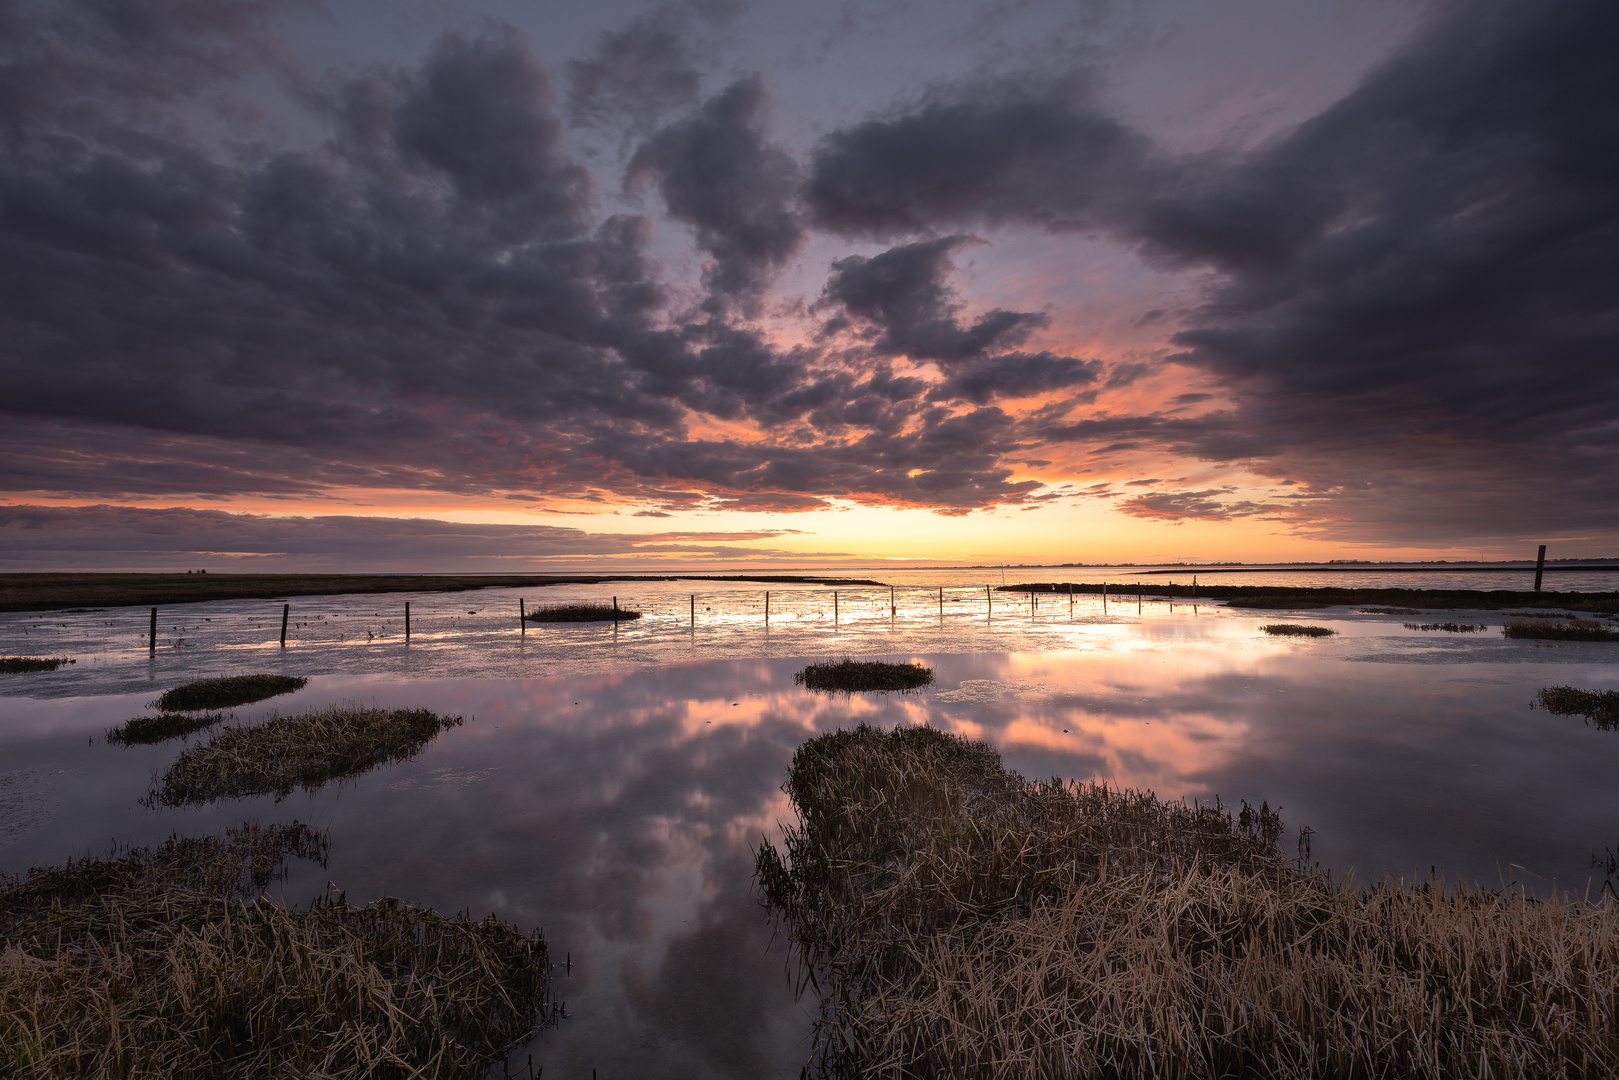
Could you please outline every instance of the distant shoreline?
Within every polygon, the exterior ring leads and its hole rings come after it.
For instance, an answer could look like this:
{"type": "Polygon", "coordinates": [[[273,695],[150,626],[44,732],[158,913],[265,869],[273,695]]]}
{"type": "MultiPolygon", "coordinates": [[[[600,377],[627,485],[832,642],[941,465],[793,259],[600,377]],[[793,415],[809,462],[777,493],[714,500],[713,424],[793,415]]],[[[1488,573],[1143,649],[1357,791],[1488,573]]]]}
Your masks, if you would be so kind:
{"type": "Polygon", "coordinates": [[[871,579],[789,575],[708,575],[694,574],[622,575],[262,574],[194,573],[0,573],[0,612],[34,611],[166,605],[240,599],[273,599],[295,596],[373,594],[409,592],[456,592],[505,587],[543,588],[557,585],[686,580],[798,584],[884,586],[871,579]]]}

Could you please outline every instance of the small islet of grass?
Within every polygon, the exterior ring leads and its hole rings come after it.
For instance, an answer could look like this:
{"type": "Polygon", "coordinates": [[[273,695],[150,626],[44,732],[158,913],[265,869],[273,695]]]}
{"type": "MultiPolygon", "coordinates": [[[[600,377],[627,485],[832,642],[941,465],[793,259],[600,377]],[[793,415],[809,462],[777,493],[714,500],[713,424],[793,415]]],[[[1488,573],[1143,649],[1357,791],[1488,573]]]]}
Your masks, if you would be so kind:
{"type": "Polygon", "coordinates": [[[134,718],[108,731],[106,738],[109,744],[127,746],[156,744],[176,738],[180,738],[215,725],[226,719],[228,714],[221,712],[193,713],[166,712],[155,716],[134,718]]]}
{"type": "Polygon", "coordinates": [[[1536,702],[1539,706],[1556,715],[1579,715],[1601,730],[1619,730],[1619,691],[1588,691],[1569,686],[1545,687],[1538,692],[1536,702]]]}
{"type": "Polygon", "coordinates": [[[573,623],[610,621],[614,622],[631,621],[641,618],[643,613],[619,607],[612,604],[586,603],[545,605],[525,613],[526,621],[540,623],[573,623]]]}
{"type": "Polygon", "coordinates": [[[1439,631],[1455,633],[1468,633],[1481,632],[1488,629],[1488,624],[1464,624],[1451,622],[1437,623],[1412,623],[1408,622],[1403,624],[1404,628],[1416,631],[1439,631]]]}
{"type": "Polygon", "coordinates": [[[828,661],[809,665],[793,675],[794,683],[815,691],[851,693],[866,692],[901,692],[919,689],[932,683],[935,677],[934,669],[915,663],[896,663],[880,661],[859,661],[846,657],[838,661],[828,661]]]}
{"type": "Polygon", "coordinates": [[[1325,627],[1310,625],[1281,623],[1283,624],[1265,624],[1259,628],[1268,635],[1277,636],[1322,637],[1334,635],[1337,631],[1325,627]]]}
{"type": "Polygon", "coordinates": [[[65,664],[75,664],[76,660],[65,657],[0,657],[0,673],[23,673],[53,671],[65,664]]]}
{"type": "Polygon", "coordinates": [[[272,794],[279,800],[299,788],[310,791],[336,780],[360,775],[384,764],[414,757],[443,730],[463,723],[462,716],[443,717],[423,708],[391,710],[336,704],[328,708],[292,716],[276,715],[258,724],[225,727],[205,743],[185,748],[144,799],[147,805],[176,806],[225,798],[272,794]]]}
{"type": "Polygon", "coordinates": [[[285,825],[245,825],[219,836],[172,838],[155,848],[124,849],[0,879],[0,1075],[48,1078],[94,1076],[320,1076],[340,1080],[473,1077],[484,1076],[512,1045],[556,1017],[546,941],[494,918],[451,917],[388,897],[360,907],[330,893],[299,911],[261,895],[296,856],[326,866],[327,835],[296,822],[285,825]]]}
{"type": "Polygon", "coordinates": [[[1569,617],[1554,618],[1507,618],[1502,633],[1506,638],[1578,641],[1619,641],[1619,627],[1602,624],[1592,620],[1569,617]]]}
{"type": "Polygon", "coordinates": [[[166,711],[187,711],[228,708],[252,703],[301,689],[307,684],[307,678],[260,673],[222,677],[196,681],[173,688],[163,693],[156,702],[157,707],[166,711]]]}

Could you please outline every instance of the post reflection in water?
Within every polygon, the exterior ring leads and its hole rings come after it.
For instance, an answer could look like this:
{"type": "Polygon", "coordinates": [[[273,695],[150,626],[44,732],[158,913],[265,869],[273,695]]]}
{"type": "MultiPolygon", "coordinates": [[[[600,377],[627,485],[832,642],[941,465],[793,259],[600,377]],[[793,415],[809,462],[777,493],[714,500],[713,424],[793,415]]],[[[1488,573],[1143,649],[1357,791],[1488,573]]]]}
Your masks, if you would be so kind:
{"type": "Polygon", "coordinates": [[[784,953],[751,894],[752,847],[792,814],[780,787],[795,747],[814,734],[859,722],[928,724],[993,743],[1019,772],[1149,788],[1164,796],[1280,803],[1288,825],[1314,827],[1317,859],[1363,878],[1440,868],[1493,885],[1506,876],[1537,890],[1555,881],[1583,889],[1592,852],[1614,844],[1619,798],[1610,782],[1619,736],[1526,707],[1539,686],[1569,683],[1599,690],[1617,682],[1605,644],[1538,649],[1482,634],[1460,642],[1406,632],[1396,621],[1311,615],[1340,629],[1339,637],[1301,643],[1257,635],[1258,616],[1183,606],[1176,617],[1077,627],[1066,652],[886,652],[936,667],[937,683],[921,694],[844,698],[813,694],[791,684],[805,657],[761,657],[592,668],[552,678],[410,678],[340,674],[317,676],[299,693],[236,711],[241,720],[349,700],[466,715],[466,725],[442,734],[420,757],[311,794],[233,801],[197,809],[145,811],[135,802],[180,745],[120,749],[86,739],[141,711],[150,693],[9,700],[0,745],[0,870],[15,872],[121,842],[156,843],[173,831],[197,835],[247,820],[304,820],[332,831],[330,868],[296,866],[282,893],[301,904],[333,882],[358,900],[385,894],[543,927],[556,957],[573,961],[556,975],[571,1018],[521,1050],[556,1076],[795,1077],[807,1052],[808,1013],[792,998],[784,953]]]}

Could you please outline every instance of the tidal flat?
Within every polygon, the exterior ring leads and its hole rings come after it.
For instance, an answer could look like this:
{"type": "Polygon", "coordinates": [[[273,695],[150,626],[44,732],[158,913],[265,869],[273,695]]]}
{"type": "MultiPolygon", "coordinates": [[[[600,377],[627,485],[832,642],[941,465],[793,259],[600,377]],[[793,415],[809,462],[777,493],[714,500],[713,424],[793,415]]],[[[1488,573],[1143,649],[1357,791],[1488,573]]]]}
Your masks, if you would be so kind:
{"type": "Polygon", "coordinates": [[[631,625],[521,627],[515,590],[441,596],[333,597],[295,607],[287,649],[276,645],[281,603],[219,600],[164,612],[157,650],[140,640],[146,612],[0,615],[0,652],[75,657],[79,663],[8,684],[0,736],[0,870],[15,874],[106,851],[109,838],[139,846],[256,823],[307,822],[330,837],[326,867],[295,861],[271,897],[304,909],[332,883],[357,904],[392,895],[444,912],[492,914],[524,933],[543,930],[566,1015],[511,1056],[514,1074],[533,1064],[552,1075],[796,1077],[811,1053],[816,1002],[794,996],[794,960],[761,905],[753,879],[756,851],[799,821],[782,787],[795,751],[811,737],[857,725],[922,725],[989,743],[1017,773],[1151,791],[1159,797],[1278,807],[1290,829],[1311,828],[1311,861],[1338,876],[1448,880],[1543,897],[1556,889],[1597,900],[1605,883],[1591,856],[1618,844],[1619,794],[1611,786],[1619,734],[1530,705],[1546,686],[1619,691],[1619,647],[1609,642],[1505,639],[1498,611],[1458,612],[1498,632],[1442,636],[1404,628],[1408,615],[1363,614],[1343,605],[1299,613],[1336,634],[1311,640],[1267,637],[1257,627],[1288,615],[1187,599],[1062,598],[985,595],[984,582],[930,588],[842,590],[835,609],[830,587],[772,585],[768,633],[762,586],[694,587],[672,581],[626,598],[622,584],[571,587],[546,601],[623,602],[647,614],[631,625]],[[230,723],[248,727],[345,703],[464,717],[408,758],[312,791],[257,795],[183,807],[143,806],[140,800],[189,743],[108,746],[104,734],[182,683],[246,670],[309,678],[296,692],[236,709],[230,723]],[[932,667],[936,681],[912,694],[828,696],[792,684],[807,663],[842,656],[932,667]],[[391,604],[413,600],[412,641],[391,604]]]}

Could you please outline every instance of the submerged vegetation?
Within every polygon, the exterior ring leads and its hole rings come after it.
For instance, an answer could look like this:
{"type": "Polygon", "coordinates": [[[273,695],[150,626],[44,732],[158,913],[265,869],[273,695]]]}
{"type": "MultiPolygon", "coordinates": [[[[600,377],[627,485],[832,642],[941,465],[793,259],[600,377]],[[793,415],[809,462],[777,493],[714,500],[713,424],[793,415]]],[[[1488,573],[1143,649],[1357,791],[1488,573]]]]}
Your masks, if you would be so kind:
{"type": "Polygon", "coordinates": [[[137,717],[108,731],[106,738],[109,743],[117,745],[134,745],[153,744],[184,736],[213,726],[224,720],[228,714],[221,712],[197,713],[176,713],[166,712],[152,717],[137,717]]]}
{"type": "Polygon", "coordinates": [[[226,727],[206,743],[184,750],[146,798],[151,804],[172,806],[215,799],[273,793],[280,799],[296,788],[312,790],[333,780],[358,775],[387,762],[410,758],[421,751],[441,730],[462,724],[462,717],[441,717],[425,709],[370,709],[341,705],[293,716],[275,716],[257,725],[226,727]]]}
{"type": "Polygon", "coordinates": [[[46,671],[53,671],[65,664],[76,663],[73,659],[62,657],[52,658],[30,657],[0,657],[0,673],[24,673],[46,671]]]}
{"type": "Polygon", "coordinates": [[[0,1074],[20,1076],[319,1076],[335,1078],[479,1077],[506,1047],[553,1015],[545,941],[492,918],[449,917],[389,898],[358,908],[331,894],[303,910],[288,909],[259,895],[294,856],[326,864],[326,834],[295,824],[233,828],[221,837],[172,838],[156,848],[119,851],[0,880],[0,1074]]]}
{"type": "Polygon", "coordinates": [[[770,910],[788,925],[805,981],[820,998],[814,1049],[818,1074],[828,1077],[1202,1077],[1611,1075],[1619,1065],[1619,908],[1428,884],[1353,887],[1283,857],[1281,817],[1267,807],[1192,806],[1093,785],[1028,781],[1004,768],[993,749],[927,728],[903,727],[887,732],[863,726],[818,737],[798,748],[785,787],[803,823],[785,834],[786,856],[767,842],[757,852],[756,881],[770,910]]]}
{"type": "Polygon", "coordinates": [[[1292,636],[1321,637],[1334,635],[1336,631],[1329,628],[1320,626],[1282,623],[1261,625],[1260,629],[1267,634],[1274,636],[1292,636]]]}
{"type": "Polygon", "coordinates": [[[1585,641],[1619,641],[1619,627],[1605,625],[1594,621],[1575,618],[1508,618],[1502,631],[1505,637],[1519,639],[1539,639],[1585,641]]]}
{"type": "Polygon", "coordinates": [[[852,693],[861,692],[882,692],[915,690],[932,683],[935,677],[933,669],[914,663],[894,663],[878,661],[857,661],[845,656],[842,660],[811,664],[793,675],[794,683],[816,691],[852,693]]]}
{"type": "Polygon", "coordinates": [[[1587,691],[1568,686],[1547,687],[1539,691],[1536,701],[1541,707],[1555,715],[1581,715],[1601,730],[1619,730],[1619,691],[1587,691]]]}
{"type": "Polygon", "coordinates": [[[306,678],[266,674],[250,674],[194,681],[169,690],[161,695],[157,702],[158,707],[165,710],[180,711],[229,708],[252,703],[303,688],[307,682],[306,678]]]}
{"type": "Polygon", "coordinates": [[[1451,622],[1418,624],[1408,622],[1403,624],[1404,628],[1417,631],[1440,631],[1456,633],[1465,633],[1480,632],[1488,629],[1488,624],[1464,624],[1451,622]]]}
{"type": "Polygon", "coordinates": [[[575,603],[569,604],[546,605],[528,612],[525,616],[526,620],[533,622],[572,622],[631,621],[642,617],[642,612],[619,608],[616,604],[608,605],[597,603],[575,603]]]}

